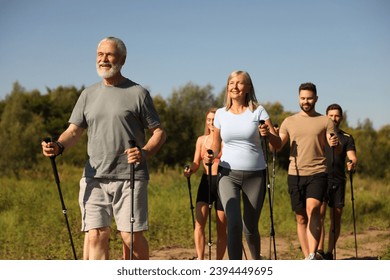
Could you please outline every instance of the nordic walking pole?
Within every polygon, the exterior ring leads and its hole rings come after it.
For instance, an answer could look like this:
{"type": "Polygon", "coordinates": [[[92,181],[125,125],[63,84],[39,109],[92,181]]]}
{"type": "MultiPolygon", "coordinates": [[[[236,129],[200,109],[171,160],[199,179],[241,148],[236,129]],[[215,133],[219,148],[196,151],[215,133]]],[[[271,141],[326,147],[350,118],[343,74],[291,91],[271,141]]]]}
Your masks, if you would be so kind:
{"type": "MultiPolygon", "coordinates": [[[[195,225],[194,208],[192,199],[191,186],[190,177],[187,177],[187,182],[189,194],[190,202],[190,208],[192,216],[192,219],[193,229],[195,229],[195,225]]],[[[190,168],[189,165],[185,165],[184,169],[187,170],[190,168]]]]}
{"type": "MultiPolygon", "coordinates": [[[[271,198],[271,204],[273,207],[274,197],[274,191],[276,172],[275,173],[276,157],[276,151],[275,149],[272,153],[272,173],[271,190],[272,195],[271,198]]],[[[270,230],[269,248],[269,259],[271,259],[271,250],[272,242],[273,238],[272,233],[270,230]]],[[[274,124],[274,127],[277,128],[278,126],[278,124],[274,124]]],[[[271,227],[272,229],[272,224],[271,227]]]]}
{"type": "MultiPolygon", "coordinates": [[[[209,208],[208,212],[209,212],[208,218],[209,222],[209,238],[208,242],[209,252],[209,260],[211,260],[211,248],[212,244],[211,231],[211,210],[212,206],[211,201],[211,195],[212,177],[212,163],[207,163],[208,169],[208,181],[209,185],[208,194],[208,204],[209,208]]],[[[207,152],[210,155],[212,155],[214,150],[208,149],[207,152]]]]}
{"type": "MultiPolygon", "coordinates": [[[[333,214],[333,229],[334,243],[334,258],[332,259],[336,260],[336,204],[335,200],[336,196],[336,187],[334,183],[334,176],[335,172],[334,168],[335,164],[335,149],[332,145],[332,158],[331,162],[332,168],[332,183],[333,201],[333,206],[332,210],[333,214]]],[[[331,133],[330,136],[333,137],[335,133],[331,133]]]]}
{"type": "MultiPolygon", "coordinates": [[[[263,152],[266,166],[266,181],[268,192],[269,203],[270,211],[270,225],[271,223],[270,230],[270,237],[271,235],[273,241],[274,255],[274,259],[277,260],[276,248],[275,235],[274,225],[273,216],[273,208],[271,195],[270,182],[268,166],[267,144],[267,138],[260,135],[263,152]]],[[[264,120],[261,120],[259,121],[260,125],[266,124],[264,120]]]]}
{"type": "MultiPolygon", "coordinates": [[[[356,225],[355,214],[354,201],[353,184],[353,169],[349,170],[350,183],[351,187],[351,193],[352,211],[353,216],[354,234],[355,246],[355,250],[356,260],[358,257],[357,241],[356,236],[356,225]]],[[[352,160],[349,160],[349,162],[352,162],[352,160]]]]}
{"type": "MultiPolygon", "coordinates": [[[[62,209],[62,211],[64,215],[68,231],[70,241],[74,258],[77,261],[77,257],[70,228],[67,213],[67,209],[65,205],[60,185],[60,181],[57,169],[55,160],[56,156],[51,156],[50,158],[53,171],[55,180],[57,187],[61,203],[62,209]]],[[[48,137],[43,140],[47,143],[52,142],[50,137],[48,137]]]]}
{"type": "MultiPolygon", "coordinates": [[[[130,260],[134,260],[133,259],[134,244],[133,246],[134,239],[134,230],[133,228],[135,220],[134,217],[134,194],[135,168],[135,164],[133,163],[131,164],[130,165],[130,177],[131,175],[130,182],[130,201],[131,205],[130,212],[130,238],[131,236],[130,245],[130,260]]],[[[129,140],[128,142],[130,146],[130,148],[132,148],[136,147],[136,145],[135,140],[129,140]]]]}

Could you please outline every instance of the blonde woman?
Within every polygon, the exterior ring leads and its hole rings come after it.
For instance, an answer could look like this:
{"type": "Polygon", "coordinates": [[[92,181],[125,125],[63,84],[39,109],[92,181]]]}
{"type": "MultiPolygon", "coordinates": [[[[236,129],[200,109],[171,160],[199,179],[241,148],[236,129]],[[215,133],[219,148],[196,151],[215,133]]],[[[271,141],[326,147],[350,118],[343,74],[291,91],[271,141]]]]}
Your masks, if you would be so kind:
{"type": "Polygon", "coordinates": [[[218,155],[222,147],[222,155],[219,161],[219,183],[218,192],[227,218],[228,238],[228,251],[229,259],[242,259],[242,233],[244,233],[252,259],[261,259],[261,245],[258,224],[266,192],[266,164],[261,144],[260,134],[264,137],[268,137],[270,144],[277,148],[281,145],[281,141],[273,126],[270,118],[264,107],[258,104],[250,75],[244,71],[233,71],[228,78],[226,88],[226,106],[216,111],[214,123],[214,137],[212,145],[213,155],[203,154],[205,162],[215,162],[214,155],[218,155]],[[243,215],[241,211],[241,197],[243,204],[243,215]],[[264,124],[260,125],[260,120],[265,120],[264,124]]]}
{"type": "MultiPolygon", "coordinates": [[[[208,172],[208,167],[202,160],[202,156],[210,149],[214,139],[214,125],[213,125],[216,108],[211,108],[206,114],[205,130],[204,135],[198,137],[193,161],[190,167],[184,170],[184,176],[189,177],[199,169],[202,164],[203,168],[203,173],[198,190],[196,202],[196,218],[194,235],[197,257],[200,260],[204,259],[204,254],[206,241],[205,234],[205,228],[209,212],[209,204],[208,197],[209,193],[208,172]]],[[[217,234],[216,259],[220,260],[223,259],[226,249],[226,244],[227,240],[226,233],[226,220],[222,205],[217,193],[217,182],[218,162],[221,154],[219,153],[215,160],[215,161],[211,168],[212,172],[211,200],[210,203],[214,203],[216,212],[217,234]]]]}

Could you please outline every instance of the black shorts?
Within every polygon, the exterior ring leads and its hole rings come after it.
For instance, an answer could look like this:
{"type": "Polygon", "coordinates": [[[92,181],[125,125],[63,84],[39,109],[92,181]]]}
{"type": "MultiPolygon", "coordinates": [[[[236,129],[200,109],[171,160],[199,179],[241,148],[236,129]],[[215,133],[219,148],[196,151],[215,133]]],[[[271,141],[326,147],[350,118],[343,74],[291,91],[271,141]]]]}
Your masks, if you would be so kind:
{"type": "MultiPolygon", "coordinates": [[[[197,195],[196,202],[203,202],[208,204],[209,202],[209,188],[208,175],[204,173],[203,173],[199,186],[197,195]]],[[[216,175],[212,175],[211,193],[210,200],[210,204],[214,203],[215,209],[223,211],[223,207],[218,195],[217,189],[218,185],[217,182],[218,176],[216,175]]]]}
{"type": "Polygon", "coordinates": [[[329,207],[343,208],[345,204],[345,198],[346,184],[345,180],[344,182],[333,183],[329,181],[327,190],[325,194],[324,201],[327,202],[329,207]]]}
{"type": "Polygon", "coordinates": [[[327,188],[328,182],[328,178],[327,173],[319,173],[314,175],[308,176],[302,176],[288,175],[288,191],[290,195],[292,210],[297,212],[306,208],[306,198],[313,198],[318,200],[322,202],[324,198],[327,188]]]}

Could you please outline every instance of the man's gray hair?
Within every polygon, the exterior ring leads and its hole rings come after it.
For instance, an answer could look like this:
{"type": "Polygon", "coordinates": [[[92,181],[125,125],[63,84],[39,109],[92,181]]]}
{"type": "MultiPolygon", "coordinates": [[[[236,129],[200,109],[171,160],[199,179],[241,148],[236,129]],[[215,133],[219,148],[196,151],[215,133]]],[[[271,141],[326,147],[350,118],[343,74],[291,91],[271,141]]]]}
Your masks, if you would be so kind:
{"type": "Polygon", "coordinates": [[[98,46],[104,41],[108,41],[113,42],[116,46],[118,50],[120,55],[126,57],[127,55],[127,51],[126,47],[124,43],[121,39],[114,37],[110,37],[112,36],[108,37],[107,37],[101,40],[98,46]]]}

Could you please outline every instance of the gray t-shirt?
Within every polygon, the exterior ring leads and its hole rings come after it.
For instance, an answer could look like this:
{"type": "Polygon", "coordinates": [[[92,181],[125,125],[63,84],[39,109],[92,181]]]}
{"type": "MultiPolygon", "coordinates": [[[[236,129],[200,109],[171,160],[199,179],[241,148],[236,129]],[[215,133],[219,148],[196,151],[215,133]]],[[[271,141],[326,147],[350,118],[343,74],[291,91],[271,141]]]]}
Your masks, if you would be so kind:
{"type": "MultiPolygon", "coordinates": [[[[118,179],[130,179],[130,166],[127,162],[127,155],[123,152],[130,146],[128,142],[132,138],[141,149],[145,144],[145,129],[153,128],[160,125],[160,120],[154,106],[153,101],[148,91],[139,85],[128,79],[120,85],[114,86],[106,86],[103,82],[97,83],[85,89],[81,94],[72,112],[69,122],[83,128],[88,129],[88,159],[86,163],[83,176],[88,177],[118,179]]],[[[136,165],[135,179],[140,180],[145,180],[149,179],[147,164],[144,160],[142,163],[136,165]]]]}

